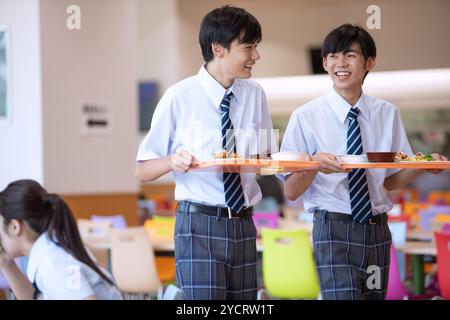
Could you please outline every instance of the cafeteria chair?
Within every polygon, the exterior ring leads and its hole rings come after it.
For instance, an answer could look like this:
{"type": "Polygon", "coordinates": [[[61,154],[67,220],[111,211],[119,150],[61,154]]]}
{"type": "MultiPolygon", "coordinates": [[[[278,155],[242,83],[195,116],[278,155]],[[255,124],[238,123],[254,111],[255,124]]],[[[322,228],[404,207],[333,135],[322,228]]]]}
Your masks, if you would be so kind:
{"type": "Polygon", "coordinates": [[[175,221],[176,221],[175,217],[159,216],[154,216],[153,218],[145,221],[144,226],[145,229],[148,233],[152,241],[173,241],[174,237],[175,221]]]}
{"type": "MultiPolygon", "coordinates": [[[[167,243],[175,241],[174,240],[175,217],[161,216],[156,215],[151,219],[145,220],[144,227],[153,243],[158,242],[163,242],[167,243]]],[[[156,259],[156,265],[158,274],[160,279],[164,283],[174,282],[176,276],[175,265],[175,261],[173,257],[159,256],[156,259]]]]}
{"type": "Polygon", "coordinates": [[[404,300],[408,298],[408,294],[402,281],[401,275],[398,263],[396,250],[395,249],[395,245],[391,243],[390,256],[390,264],[387,293],[385,300],[404,300]]]}
{"type": "Polygon", "coordinates": [[[112,227],[110,221],[93,221],[89,219],[77,219],[77,224],[81,237],[84,242],[91,242],[109,241],[109,237],[112,227]]]}
{"type": "Polygon", "coordinates": [[[427,197],[427,200],[429,203],[444,204],[450,205],[450,191],[433,191],[429,193],[427,197]]]}
{"type": "Polygon", "coordinates": [[[395,248],[395,244],[393,243],[390,250],[390,266],[389,271],[388,286],[386,295],[385,300],[424,300],[428,299],[433,298],[434,294],[427,293],[419,294],[415,294],[409,291],[404,284],[403,281],[399,263],[397,250],[395,248]]]}
{"type": "Polygon", "coordinates": [[[7,299],[10,300],[11,298],[11,292],[9,284],[6,278],[0,270],[0,291],[1,291],[5,292],[7,299]]]}
{"type": "Polygon", "coordinates": [[[278,228],[279,224],[280,215],[279,212],[254,212],[252,216],[255,225],[257,229],[266,228],[278,228]]]}
{"type": "Polygon", "coordinates": [[[437,214],[431,222],[431,228],[433,232],[443,232],[444,226],[450,224],[450,214],[437,214]]]}
{"type": "Polygon", "coordinates": [[[163,287],[156,270],[155,257],[153,247],[148,234],[143,227],[134,227],[126,229],[115,229],[111,230],[111,261],[112,273],[119,289],[127,300],[135,297],[135,296],[144,298],[157,296],[157,299],[162,299],[163,293],[163,287]]]}
{"type": "Polygon", "coordinates": [[[77,219],[77,223],[80,235],[83,242],[89,250],[94,256],[97,263],[102,267],[110,271],[111,270],[110,261],[109,245],[110,237],[110,231],[112,230],[110,222],[106,221],[93,221],[89,219],[77,219]]]}
{"type": "Polygon", "coordinates": [[[419,215],[420,221],[420,228],[425,231],[432,231],[432,226],[431,222],[437,214],[439,212],[426,210],[424,211],[420,211],[419,215]]]}
{"type": "Polygon", "coordinates": [[[167,286],[167,287],[164,291],[163,297],[162,300],[184,300],[184,295],[183,291],[176,286],[171,284],[167,286]]]}
{"type": "Polygon", "coordinates": [[[388,215],[388,221],[389,223],[394,222],[406,222],[407,229],[411,228],[411,216],[407,215],[402,215],[396,216],[388,215]]]}
{"type": "Polygon", "coordinates": [[[299,229],[288,230],[263,228],[261,231],[263,251],[262,252],[262,270],[265,289],[258,290],[258,299],[261,299],[265,293],[272,297],[284,299],[317,299],[320,293],[319,282],[314,263],[310,236],[307,231],[299,229]]]}
{"type": "MultiPolygon", "coordinates": [[[[0,271],[0,291],[1,291],[5,292],[7,301],[8,300],[14,300],[15,298],[14,294],[11,289],[7,279],[4,274],[0,271]]],[[[23,273],[27,273],[26,272],[27,257],[19,257],[14,259],[14,260],[16,264],[23,273]]]]}
{"type": "MultiPolygon", "coordinates": [[[[400,246],[404,245],[406,241],[407,235],[408,221],[389,221],[388,224],[391,233],[392,239],[392,244],[396,246],[400,246]]],[[[406,260],[406,256],[402,251],[396,252],[396,257],[397,267],[399,271],[401,281],[405,280],[406,274],[406,267],[407,263],[406,260]]]]}
{"type": "Polygon", "coordinates": [[[441,295],[445,300],[450,300],[450,246],[450,234],[435,232],[434,235],[435,235],[437,250],[437,269],[438,279],[441,295]]]}
{"type": "Polygon", "coordinates": [[[105,221],[110,223],[112,228],[117,229],[123,229],[127,228],[127,223],[124,216],[119,214],[120,215],[107,215],[109,216],[101,215],[91,215],[91,220],[95,222],[96,221],[105,221]]]}
{"type": "Polygon", "coordinates": [[[407,235],[407,222],[404,221],[394,222],[389,221],[388,224],[391,234],[392,238],[392,242],[396,245],[401,245],[405,243],[407,235]]]}
{"type": "Polygon", "coordinates": [[[450,234],[450,223],[445,223],[442,227],[442,233],[449,234],[450,234]]]}

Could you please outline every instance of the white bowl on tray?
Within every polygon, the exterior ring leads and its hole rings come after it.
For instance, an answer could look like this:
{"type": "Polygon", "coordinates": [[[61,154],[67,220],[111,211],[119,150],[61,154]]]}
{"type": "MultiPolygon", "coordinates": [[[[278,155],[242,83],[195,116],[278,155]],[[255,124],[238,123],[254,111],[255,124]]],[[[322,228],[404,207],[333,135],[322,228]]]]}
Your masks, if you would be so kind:
{"type": "Polygon", "coordinates": [[[336,155],[336,157],[339,163],[367,163],[368,161],[367,157],[365,154],[361,155],[352,155],[343,154],[339,155],[336,155]]]}
{"type": "Polygon", "coordinates": [[[271,153],[271,158],[276,161],[304,161],[304,156],[303,158],[304,153],[298,152],[293,152],[290,151],[286,152],[280,152],[272,154],[271,153]]]}

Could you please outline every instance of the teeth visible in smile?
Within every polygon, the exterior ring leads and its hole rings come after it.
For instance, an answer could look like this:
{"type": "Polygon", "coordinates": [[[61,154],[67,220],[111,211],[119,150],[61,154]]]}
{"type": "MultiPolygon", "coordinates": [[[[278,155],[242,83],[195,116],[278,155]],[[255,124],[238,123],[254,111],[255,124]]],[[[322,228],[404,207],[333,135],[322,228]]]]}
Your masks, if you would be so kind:
{"type": "Polygon", "coordinates": [[[346,72],[342,71],[340,72],[336,72],[336,75],[339,76],[349,76],[350,74],[350,72],[346,72]]]}

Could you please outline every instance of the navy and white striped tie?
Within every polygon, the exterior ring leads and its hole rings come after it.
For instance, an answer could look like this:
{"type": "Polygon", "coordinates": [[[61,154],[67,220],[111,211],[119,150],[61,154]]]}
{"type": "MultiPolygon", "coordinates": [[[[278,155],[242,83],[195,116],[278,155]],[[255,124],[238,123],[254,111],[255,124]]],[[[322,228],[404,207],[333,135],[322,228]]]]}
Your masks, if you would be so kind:
{"type": "MultiPolygon", "coordinates": [[[[353,169],[348,175],[350,198],[352,214],[354,220],[361,223],[367,223],[372,216],[372,211],[365,169],[353,169]]],[[[363,149],[361,135],[357,117],[360,111],[358,108],[351,108],[348,114],[349,124],[347,134],[347,154],[352,155],[359,155],[363,153],[363,149]]]]}
{"type": "MultiPolygon", "coordinates": [[[[241,183],[241,178],[239,173],[223,173],[224,188],[225,194],[225,199],[228,206],[229,207],[236,212],[239,212],[242,208],[244,204],[244,195],[241,183]]],[[[227,154],[227,157],[231,157],[236,151],[235,139],[233,131],[233,125],[230,118],[230,102],[233,94],[231,93],[225,95],[220,105],[222,116],[221,114],[222,134],[222,145],[227,154]]]]}

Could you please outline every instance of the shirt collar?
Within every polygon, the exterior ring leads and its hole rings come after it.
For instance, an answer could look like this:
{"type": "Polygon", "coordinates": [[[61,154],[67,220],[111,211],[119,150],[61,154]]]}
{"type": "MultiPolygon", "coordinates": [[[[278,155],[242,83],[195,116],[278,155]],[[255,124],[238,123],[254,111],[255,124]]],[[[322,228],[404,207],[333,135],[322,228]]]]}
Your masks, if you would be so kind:
{"type": "Polygon", "coordinates": [[[29,254],[27,266],[27,276],[30,282],[34,283],[40,260],[45,257],[43,251],[48,245],[51,241],[48,236],[47,232],[45,232],[39,236],[32,246],[29,254]]]}
{"type": "Polygon", "coordinates": [[[206,64],[204,64],[200,69],[197,75],[198,80],[205,93],[216,108],[218,109],[220,108],[220,104],[222,100],[226,93],[233,92],[233,96],[238,100],[240,99],[241,95],[241,87],[238,81],[235,80],[233,84],[230,88],[226,89],[216,80],[211,76],[205,68],[206,64]]]}
{"type": "MultiPolygon", "coordinates": [[[[352,107],[347,101],[343,98],[332,88],[328,92],[326,96],[331,108],[341,122],[344,123],[347,117],[348,113],[352,107]]],[[[369,113],[366,106],[366,99],[363,91],[360,97],[354,107],[356,107],[360,110],[360,114],[366,119],[369,120],[369,113]]]]}

